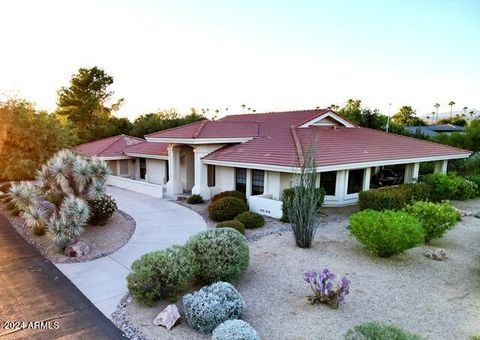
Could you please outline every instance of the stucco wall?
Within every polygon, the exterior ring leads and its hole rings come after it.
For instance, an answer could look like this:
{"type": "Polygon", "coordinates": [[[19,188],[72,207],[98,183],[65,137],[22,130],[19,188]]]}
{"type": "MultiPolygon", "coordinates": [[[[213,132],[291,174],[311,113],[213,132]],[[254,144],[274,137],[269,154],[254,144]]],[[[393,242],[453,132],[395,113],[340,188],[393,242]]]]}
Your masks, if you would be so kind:
{"type": "Polygon", "coordinates": [[[166,160],[148,159],[146,160],[147,172],[147,181],[151,183],[158,184],[165,184],[166,176],[165,170],[166,168],[166,160]]]}
{"type": "Polygon", "coordinates": [[[231,190],[235,190],[235,172],[233,167],[216,166],[215,173],[216,176],[215,181],[215,187],[211,188],[212,194],[215,194],[224,191],[231,190]]]}

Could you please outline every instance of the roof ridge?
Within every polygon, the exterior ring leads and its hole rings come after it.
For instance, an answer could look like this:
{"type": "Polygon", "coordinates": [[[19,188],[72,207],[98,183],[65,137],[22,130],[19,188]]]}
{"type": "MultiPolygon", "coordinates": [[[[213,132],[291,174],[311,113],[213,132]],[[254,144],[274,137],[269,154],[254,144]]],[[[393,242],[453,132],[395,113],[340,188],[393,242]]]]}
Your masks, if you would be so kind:
{"type": "Polygon", "coordinates": [[[193,138],[197,138],[200,134],[204,127],[207,123],[209,121],[205,120],[203,121],[202,121],[198,128],[197,128],[193,134],[193,138]]]}
{"type": "Polygon", "coordinates": [[[204,119],[204,120],[197,121],[190,123],[182,125],[181,125],[167,129],[161,130],[145,135],[144,137],[152,136],[153,135],[161,132],[161,133],[173,130],[180,128],[181,128],[192,125],[197,124],[204,122],[208,122],[209,121],[208,119],[204,119]]]}
{"type": "MultiPolygon", "coordinates": [[[[118,141],[125,135],[123,134],[121,134],[114,137],[117,137],[113,142],[109,144],[104,148],[97,152],[96,154],[99,155],[110,147],[118,141]]],[[[123,150],[122,151],[123,153],[123,150]]]]}
{"type": "Polygon", "coordinates": [[[296,131],[296,127],[295,126],[291,126],[291,129],[292,133],[296,148],[298,159],[299,157],[300,166],[303,166],[304,162],[304,160],[303,149],[302,149],[300,141],[296,131]]]}
{"type": "Polygon", "coordinates": [[[244,113],[227,115],[221,118],[220,120],[226,117],[239,116],[252,116],[256,115],[275,114],[294,113],[305,112],[324,111],[329,110],[328,108],[320,109],[317,108],[313,109],[294,110],[274,111],[261,112],[249,113],[244,113]]]}

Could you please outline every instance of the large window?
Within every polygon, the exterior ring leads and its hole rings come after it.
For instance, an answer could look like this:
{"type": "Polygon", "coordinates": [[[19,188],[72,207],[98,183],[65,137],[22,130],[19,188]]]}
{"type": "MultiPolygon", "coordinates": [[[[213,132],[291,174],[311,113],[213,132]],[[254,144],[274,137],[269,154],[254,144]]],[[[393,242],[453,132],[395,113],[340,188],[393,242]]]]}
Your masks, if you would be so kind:
{"type": "Polygon", "coordinates": [[[246,169],[242,168],[236,168],[235,171],[235,176],[236,190],[241,192],[246,193],[246,179],[247,173],[246,169]]]}
{"type": "Polygon", "coordinates": [[[146,159],[145,158],[141,158],[139,159],[140,175],[140,179],[145,180],[146,178],[147,167],[146,163],[146,159]]]}
{"type": "Polygon", "coordinates": [[[347,194],[352,194],[357,193],[361,191],[363,187],[363,181],[364,173],[365,169],[359,169],[355,170],[350,170],[348,176],[348,181],[347,194]]]}
{"type": "Polygon", "coordinates": [[[215,182],[215,166],[213,165],[208,165],[207,168],[207,183],[208,187],[215,187],[216,183],[215,182]]]}
{"type": "Polygon", "coordinates": [[[262,170],[252,170],[252,195],[260,195],[264,193],[264,171],[262,170]]]}
{"type": "Polygon", "coordinates": [[[320,187],[324,189],[326,194],[326,195],[335,196],[336,190],[336,182],[337,172],[335,171],[331,171],[327,172],[322,172],[320,175],[320,187]]]}

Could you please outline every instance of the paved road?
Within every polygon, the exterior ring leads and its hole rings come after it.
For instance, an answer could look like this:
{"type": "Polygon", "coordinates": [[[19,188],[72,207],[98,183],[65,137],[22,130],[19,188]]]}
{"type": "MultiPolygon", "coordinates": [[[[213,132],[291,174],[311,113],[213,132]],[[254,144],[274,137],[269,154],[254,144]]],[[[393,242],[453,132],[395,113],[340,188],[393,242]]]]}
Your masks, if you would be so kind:
{"type": "Polygon", "coordinates": [[[130,270],[131,264],[142,255],[151,251],[163,249],[175,244],[182,244],[192,235],[207,228],[206,224],[201,216],[186,208],[164,199],[155,198],[145,195],[109,186],[108,193],[116,199],[119,208],[133,217],[136,222],[136,229],[131,239],[120,249],[114,254],[95,260],[83,263],[59,264],[57,266],[95,305],[99,309],[109,318],[122,297],[127,293],[126,278],[130,270]]]}
{"type": "Polygon", "coordinates": [[[0,214],[0,339],[7,339],[31,338],[38,339],[54,339],[58,338],[67,339],[119,339],[124,338],[123,333],[116,328],[54,265],[43,257],[33,246],[29,244],[17,233],[4,216],[0,214]],[[16,321],[22,322],[45,321],[42,325],[36,325],[38,329],[18,329],[21,324],[9,324],[16,321]],[[47,329],[43,327],[58,328],[56,329],[47,329]],[[58,327],[54,324],[58,321],[58,327]]]}

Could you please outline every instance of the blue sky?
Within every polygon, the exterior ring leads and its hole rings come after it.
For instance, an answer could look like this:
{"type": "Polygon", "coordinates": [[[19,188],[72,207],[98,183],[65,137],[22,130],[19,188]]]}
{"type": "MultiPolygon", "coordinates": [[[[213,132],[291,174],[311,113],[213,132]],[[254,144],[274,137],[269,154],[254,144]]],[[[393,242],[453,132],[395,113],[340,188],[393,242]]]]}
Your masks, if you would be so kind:
{"type": "Polygon", "coordinates": [[[191,107],[230,108],[230,112],[240,111],[240,104],[246,104],[260,111],[312,108],[316,106],[340,105],[349,98],[360,98],[367,106],[387,112],[392,102],[392,115],[400,105],[412,105],[420,113],[431,113],[433,103],[440,102],[442,111],[449,111],[447,103],[454,99],[457,111],[464,106],[480,109],[480,1],[200,1],[8,1],[2,1],[2,12],[7,14],[0,23],[0,31],[7,32],[2,39],[3,51],[0,55],[0,92],[18,91],[42,108],[53,110],[55,106],[56,90],[67,83],[71,74],[81,66],[99,65],[115,77],[114,91],[127,100],[119,114],[133,118],[139,114],[172,107],[185,112],[191,107]]]}

